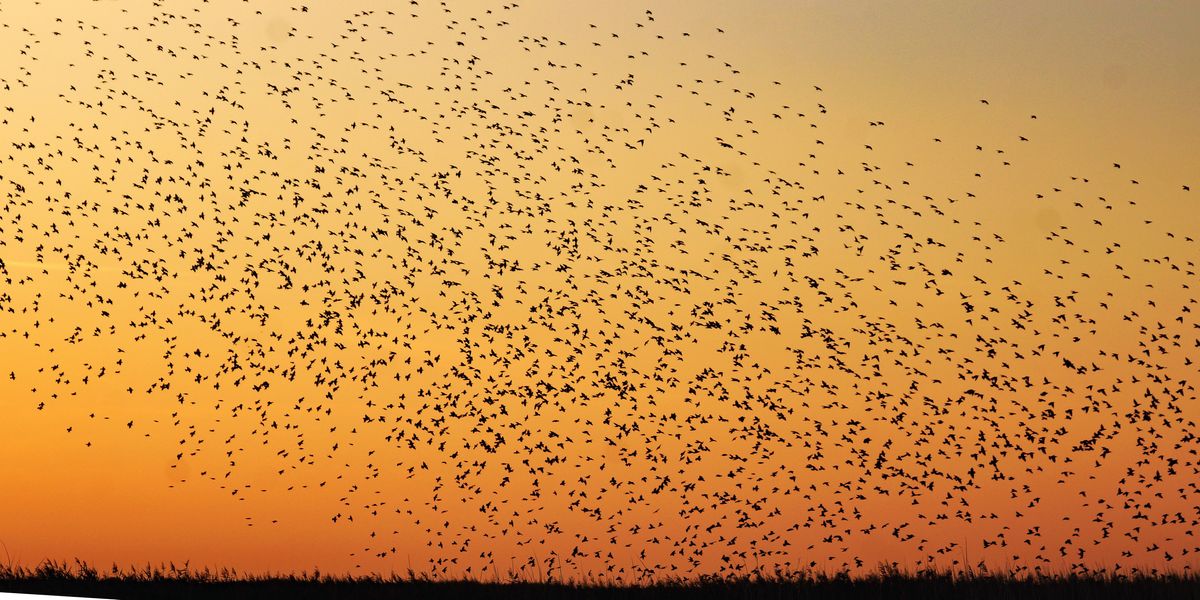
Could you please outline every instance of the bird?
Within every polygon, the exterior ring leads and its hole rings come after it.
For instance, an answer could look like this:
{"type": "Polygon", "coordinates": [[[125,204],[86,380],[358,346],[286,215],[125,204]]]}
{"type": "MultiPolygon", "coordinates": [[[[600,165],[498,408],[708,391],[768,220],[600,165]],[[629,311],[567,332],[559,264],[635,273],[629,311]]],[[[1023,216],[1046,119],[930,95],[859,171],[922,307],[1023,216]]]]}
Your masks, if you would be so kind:
{"type": "MultiPolygon", "coordinates": [[[[538,8],[524,3],[472,6],[411,0],[404,8],[294,5],[284,9],[150,3],[113,17],[102,7],[45,8],[62,17],[5,28],[19,46],[0,82],[20,92],[5,97],[0,286],[7,397],[70,444],[98,453],[117,436],[135,436],[169,463],[173,489],[220,494],[245,526],[352,542],[347,564],[381,571],[412,555],[433,578],[535,576],[559,571],[624,581],[864,571],[888,551],[927,573],[974,558],[1019,575],[1060,567],[1076,573],[1126,573],[1115,564],[1159,565],[1194,554],[1195,390],[1189,374],[1197,357],[1195,225],[1172,212],[1189,185],[1106,181],[1107,158],[1070,171],[1050,140],[1055,117],[987,104],[980,128],[949,113],[926,123],[845,97],[774,65],[751,66],[702,32],[739,35],[729,24],[691,29],[640,6],[571,32],[536,28],[538,8]]],[[[950,96],[954,107],[975,107],[972,97],[950,96]]]]}

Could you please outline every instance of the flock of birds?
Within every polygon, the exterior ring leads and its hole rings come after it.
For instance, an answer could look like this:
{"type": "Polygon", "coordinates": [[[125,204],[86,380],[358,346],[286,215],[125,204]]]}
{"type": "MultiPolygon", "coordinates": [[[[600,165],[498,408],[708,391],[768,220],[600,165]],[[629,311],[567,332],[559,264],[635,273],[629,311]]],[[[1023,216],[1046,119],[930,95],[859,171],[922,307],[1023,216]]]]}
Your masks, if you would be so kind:
{"type": "MultiPolygon", "coordinates": [[[[0,157],[0,349],[14,359],[4,375],[6,412],[64,415],[71,440],[90,446],[114,435],[155,435],[180,470],[179,486],[222,486],[234,501],[327,505],[329,526],[361,530],[358,565],[385,570],[418,557],[435,576],[693,577],[895,566],[1093,572],[1191,568],[1198,545],[1195,357],[1200,351],[1194,229],[1155,218],[1161,204],[1195,202],[1185,182],[1140,182],[1118,164],[1061,179],[1020,198],[988,186],[995,181],[1018,182],[1038,140],[1039,119],[1023,113],[1005,139],[965,139],[954,130],[896,142],[890,120],[864,119],[865,141],[841,134],[823,88],[757,79],[703,48],[724,30],[685,31],[648,9],[606,24],[577,23],[561,37],[520,33],[535,9],[523,5],[409,0],[358,12],[343,4],[243,6],[160,0],[77,7],[38,5],[19,21],[5,3],[0,37],[10,58],[0,74],[4,151],[0,157]]],[[[982,122],[1011,118],[999,103],[970,99],[982,122]]],[[[294,525],[282,517],[246,519],[259,529],[294,525]]]]}

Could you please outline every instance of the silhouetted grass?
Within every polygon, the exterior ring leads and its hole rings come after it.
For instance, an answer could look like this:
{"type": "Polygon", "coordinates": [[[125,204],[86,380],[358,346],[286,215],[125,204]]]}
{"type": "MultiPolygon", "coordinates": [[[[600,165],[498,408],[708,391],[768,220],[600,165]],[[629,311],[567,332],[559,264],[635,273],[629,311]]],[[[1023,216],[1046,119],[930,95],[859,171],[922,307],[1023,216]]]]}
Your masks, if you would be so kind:
{"type": "Polygon", "coordinates": [[[232,570],[193,570],[173,565],[99,571],[80,561],[72,563],[45,562],[34,568],[0,566],[0,591],[128,599],[157,598],[285,598],[308,599],[454,598],[529,599],[560,598],[718,598],[749,599],[816,598],[843,599],[1005,599],[1038,598],[1097,600],[1200,599],[1200,579],[1193,574],[1084,575],[1004,576],[974,572],[938,572],[906,573],[893,568],[881,568],[878,573],[859,577],[810,573],[786,577],[744,577],[727,579],[663,580],[637,585],[613,585],[596,582],[491,582],[476,580],[438,581],[418,573],[402,576],[332,576],[309,572],[287,575],[244,575],[232,570]]]}

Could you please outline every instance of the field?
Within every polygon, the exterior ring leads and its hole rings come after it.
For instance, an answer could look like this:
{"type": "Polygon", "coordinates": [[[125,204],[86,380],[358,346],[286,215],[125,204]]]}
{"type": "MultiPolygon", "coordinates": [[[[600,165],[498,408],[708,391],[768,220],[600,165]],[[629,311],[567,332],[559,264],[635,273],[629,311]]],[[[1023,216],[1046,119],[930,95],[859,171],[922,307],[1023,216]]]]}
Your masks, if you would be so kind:
{"type": "Polygon", "coordinates": [[[342,577],[315,573],[284,575],[242,575],[232,571],[191,570],[173,565],[99,571],[85,563],[44,563],[35,568],[0,567],[0,592],[11,592],[127,599],[158,598],[284,598],[307,599],[344,598],[510,598],[531,599],[554,598],[727,598],[750,599],[806,598],[853,599],[1019,599],[1028,598],[1079,599],[1175,599],[1200,598],[1200,581],[1192,574],[1093,576],[1049,576],[1020,578],[974,573],[902,573],[890,570],[863,577],[815,574],[786,578],[748,578],[732,580],[658,581],[636,586],[613,586],[603,582],[435,581],[414,573],[403,576],[342,577]]]}

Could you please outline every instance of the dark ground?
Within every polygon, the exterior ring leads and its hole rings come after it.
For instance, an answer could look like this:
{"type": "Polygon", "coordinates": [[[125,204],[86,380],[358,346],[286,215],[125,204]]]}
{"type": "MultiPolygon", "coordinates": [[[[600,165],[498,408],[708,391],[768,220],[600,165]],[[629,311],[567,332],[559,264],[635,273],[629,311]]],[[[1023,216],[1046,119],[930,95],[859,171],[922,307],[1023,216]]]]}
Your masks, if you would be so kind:
{"type": "Polygon", "coordinates": [[[858,578],[815,575],[791,580],[746,579],[697,582],[663,582],[634,587],[623,587],[547,582],[538,583],[438,582],[420,579],[344,578],[315,575],[268,577],[245,577],[232,573],[192,572],[169,567],[101,573],[79,562],[74,565],[47,563],[33,569],[0,567],[0,591],[119,599],[168,598],[206,599],[275,598],[314,599],[449,598],[530,599],[570,598],[575,599],[727,598],[748,600],[793,598],[814,599],[1022,599],[1026,598],[1107,600],[1200,599],[1200,579],[1193,575],[1137,576],[1055,576],[1036,578],[1014,578],[988,575],[908,574],[884,574],[858,578]]]}

